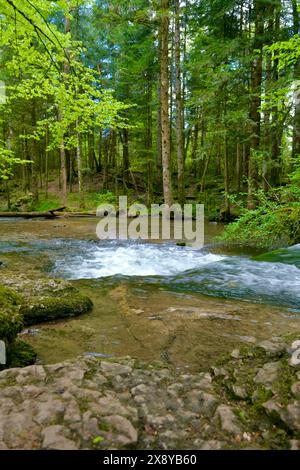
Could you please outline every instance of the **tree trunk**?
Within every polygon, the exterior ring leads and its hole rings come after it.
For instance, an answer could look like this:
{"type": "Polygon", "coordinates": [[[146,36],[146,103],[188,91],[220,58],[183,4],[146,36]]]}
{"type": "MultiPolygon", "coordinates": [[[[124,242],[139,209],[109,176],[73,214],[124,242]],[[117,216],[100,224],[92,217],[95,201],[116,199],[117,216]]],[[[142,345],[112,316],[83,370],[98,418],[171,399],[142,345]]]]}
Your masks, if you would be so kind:
{"type": "Polygon", "coordinates": [[[191,158],[192,162],[192,172],[195,174],[197,171],[197,160],[199,133],[199,122],[200,116],[199,118],[199,114],[197,111],[196,120],[196,121],[194,125],[193,135],[192,144],[191,158]]]}
{"type": "MultiPolygon", "coordinates": [[[[281,148],[282,134],[283,130],[279,114],[278,106],[274,106],[272,110],[271,144],[271,162],[270,181],[272,185],[277,186],[280,184],[280,169],[281,163],[280,158],[281,148]]],[[[279,41],[280,28],[281,0],[277,0],[272,6],[272,13],[271,18],[273,25],[273,34],[272,41],[275,42],[279,41]]],[[[279,76],[278,71],[278,60],[276,57],[273,61],[272,78],[274,85],[278,80],[279,76]]]]}
{"type": "Polygon", "coordinates": [[[103,147],[104,152],[103,157],[103,189],[106,190],[108,189],[108,178],[109,152],[109,148],[111,137],[110,133],[105,139],[104,144],[104,149],[103,147]]]}
{"type": "MultiPolygon", "coordinates": [[[[32,143],[31,147],[32,151],[32,158],[33,164],[31,165],[32,167],[32,187],[33,197],[34,203],[38,202],[39,198],[38,181],[39,170],[38,166],[38,154],[37,141],[34,139],[32,139],[32,143]]],[[[34,132],[36,125],[36,105],[35,100],[33,100],[32,105],[32,129],[34,132]]]]}
{"type": "MultiPolygon", "coordinates": [[[[268,191],[268,185],[269,169],[271,149],[271,113],[269,108],[269,104],[267,103],[266,109],[264,113],[264,155],[262,165],[262,169],[263,183],[262,181],[264,191],[268,191]]],[[[266,93],[270,92],[271,87],[272,83],[272,55],[269,53],[267,53],[266,58],[265,72],[266,78],[266,93]]],[[[268,26],[271,27],[270,21],[268,26]]]]}
{"type": "Polygon", "coordinates": [[[262,66],[262,52],[263,44],[264,22],[264,3],[259,0],[254,0],[255,33],[253,44],[253,53],[256,56],[252,62],[251,67],[251,94],[250,109],[251,131],[249,163],[248,186],[248,209],[254,209],[256,205],[255,196],[254,194],[257,187],[258,179],[258,171],[256,161],[256,153],[259,149],[260,143],[261,119],[260,109],[261,103],[262,66]]]}
{"type": "Polygon", "coordinates": [[[67,205],[67,175],[66,162],[65,147],[64,138],[62,138],[60,145],[60,172],[61,176],[62,192],[62,197],[63,203],[66,207],[67,205]]]}
{"type": "MultiPolygon", "coordinates": [[[[5,189],[6,195],[7,205],[8,211],[11,207],[10,186],[9,181],[9,176],[7,180],[5,180],[5,189]]],[[[8,129],[7,144],[7,148],[10,152],[12,148],[12,128],[9,122],[8,129]]]]}
{"type": "MultiPolygon", "coordinates": [[[[294,158],[299,157],[300,153],[300,90],[299,86],[300,74],[300,60],[298,60],[296,65],[294,74],[296,86],[299,88],[294,92],[295,112],[293,128],[293,145],[292,154],[294,158]]],[[[300,14],[297,7],[299,2],[296,0],[292,0],[293,14],[293,18],[294,32],[295,36],[300,34],[300,14]]]]}
{"type": "Polygon", "coordinates": [[[236,188],[237,192],[240,192],[241,190],[241,150],[240,139],[238,136],[236,146],[236,188]]]}
{"type": "MultiPolygon", "coordinates": [[[[100,173],[102,170],[102,162],[103,144],[103,138],[102,129],[100,129],[99,132],[99,136],[98,153],[98,160],[96,159],[96,169],[97,173],[100,173]]],[[[95,157],[96,158],[96,154],[95,157]]]]}
{"type": "MultiPolygon", "coordinates": [[[[60,144],[60,170],[62,186],[62,196],[63,204],[67,207],[67,186],[68,178],[67,169],[66,154],[64,136],[63,134],[60,144]]],[[[63,73],[64,77],[64,81],[66,78],[69,73],[69,63],[68,56],[69,54],[67,50],[65,50],[66,59],[65,60],[63,73]]],[[[71,29],[70,17],[67,14],[64,19],[65,23],[65,27],[64,29],[66,34],[70,33],[71,29]]],[[[61,121],[63,120],[63,115],[61,109],[59,109],[59,113],[58,120],[61,121]]]]}
{"type": "Polygon", "coordinates": [[[161,124],[162,146],[163,185],[164,200],[167,205],[171,206],[173,201],[171,184],[170,163],[170,139],[169,116],[169,78],[168,67],[169,59],[168,55],[169,49],[169,0],[161,0],[161,55],[160,59],[161,65],[161,124]]]}
{"type": "MultiPolygon", "coordinates": [[[[162,118],[161,101],[161,90],[160,75],[157,81],[157,93],[158,99],[157,104],[157,108],[156,131],[156,165],[158,185],[159,188],[162,188],[162,124],[161,116],[162,118]]],[[[159,40],[159,55],[160,57],[161,42],[159,40]]]]}
{"type": "Polygon", "coordinates": [[[88,134],[88,156],[89,168],[92,170],[96,169],[95,168],[95,144],[94,140],[95,138],[94,134],[94,130],[93,128],[91,133],[90,131],[88,134]]]}
{"type": "Polygon", "coordinates": [[[146,91],[147,113],[146,117],[145,140],[145,146],[147,153],[147,203],[149,207],[152,201],[153,185],[153,154],[152,149],[153,151],[152,126],[152,75],[150,70],[147,71],[146,91]]]}
{"type": "MultiPolygon", "coordinates": [[[[80,135],[81,134],[77,133],[77,138],[76,157],[77,161],[78,177],[78,188],[80,204],[80,208],[83,209],[85,208],[84,191],[83,184],[82,163],[82,155],[81,150],[80,135]]],[[[78,123],[77,122],[76,127],[78,127],[78,123]]]]}
{"type": "Polygon", "coordinates": [[[229,190],[229,171],[228,150],[228,141],[227,130],[225,130],[224,143],[224,177],[225,205],[224,217],[225,221],[228,221],[230,217],[230,211],[229,190]]]}
{"type": "Polygon", "coordinates": [[[176,134],[177,152],[178,174],[178,200],[180,204],[184,204],[185,200],[185,175],[184,146],[184,137],[183,108],[184,108],[182,92],[181,65],[181,44],[180,21],[180,0],[175,0],[175,53],[176,91],[176,134]]]}
{"type": "Polygon", "coordinates": [[[47,128],[45,138],[45,196],[46,200],[48,197],[48,193],[49,177],[49,153],[48,149],[49,139],[49,131],[47,126],[47,128]]]}
{"type": "Polygon", "coordinates": [[[128,129],[124,129],[123,132],[122,138],[123,154],[123,176],[124,186],[126,187],[129,177],[129,169],[130,165],[129,156],[129,133],[128,129]]]}

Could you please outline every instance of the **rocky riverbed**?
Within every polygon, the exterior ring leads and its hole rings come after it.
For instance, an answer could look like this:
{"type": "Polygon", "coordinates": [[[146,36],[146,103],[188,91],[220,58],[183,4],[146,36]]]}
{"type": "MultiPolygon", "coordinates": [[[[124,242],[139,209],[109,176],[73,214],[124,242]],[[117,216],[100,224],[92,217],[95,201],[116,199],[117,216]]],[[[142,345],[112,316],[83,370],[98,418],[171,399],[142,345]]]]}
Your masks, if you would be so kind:
{"type": "Polygon", "coordinates": [[[300,367],[297,363],[295,337],[283,338],[274,337],[255,346],[236,350],[220,359],[210,371],[190,374],[178,373],[157,362],[150,364],[130,358],[106,360],[96,357],[82,356],[75,360],[52,365],[33,365],[28,367],[8,369],[0,373],[0,449],[182,449],[297,449],[300,445],[300,367]]]}

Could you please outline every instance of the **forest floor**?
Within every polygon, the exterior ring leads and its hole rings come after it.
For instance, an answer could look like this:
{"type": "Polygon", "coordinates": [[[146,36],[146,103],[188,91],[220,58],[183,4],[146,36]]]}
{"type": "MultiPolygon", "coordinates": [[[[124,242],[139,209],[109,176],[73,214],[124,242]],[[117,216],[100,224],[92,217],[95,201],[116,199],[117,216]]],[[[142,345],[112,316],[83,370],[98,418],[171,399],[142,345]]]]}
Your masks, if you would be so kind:
{"type": "MultiPolygon", "coordinates": [[[[0,192],[0,212],[11,211],[44,212],[55,208],[62,207],[63,203],[61,195],[62,191],[60,182],[58,177],[53,173],[48,184],[47,196],[44,185],[38,189],[39,198],[38,201],[34,201],[33,193],[30,190],[24,191],[23,184],[19,181],[10,184],[10,207],[8,210],[8,204],[6,190],[4,186],[0,192]]],[[[98,206],[103,203],[117,204],[116,188],[112,184],[108,189],[104,189],[103,175],[90,175],[85,183],[84,198],[84,204],[82,207],[82,203],[78,190],[78,184],[76,179],[70,188],[68,184],[68,194],[67,211],[72,212],[96,212],[98,206]]],[[[204,204],[206,215],[212,220],[218,219],[222,210],[224,203],[224,194],[222,182],[214,181],[208,181],[208,188],[201,194],[198,185],[192,177],[186,188],[186,202],[194,204],[198,203],[204,204]]],[[[121,180],[117,189],[118,195],[127,195],[129,204],[138,203],[148,204],[148,196],[140,173],[135,173],[131,182],[124,188],[121,180]]],[[[162,196],[154,193],[152,196],[152,202],[161,204],[163,201],[162,196]]],[[[233,207],[232,210],[235,218],[239,212],[237,207],[233,207]]]]}

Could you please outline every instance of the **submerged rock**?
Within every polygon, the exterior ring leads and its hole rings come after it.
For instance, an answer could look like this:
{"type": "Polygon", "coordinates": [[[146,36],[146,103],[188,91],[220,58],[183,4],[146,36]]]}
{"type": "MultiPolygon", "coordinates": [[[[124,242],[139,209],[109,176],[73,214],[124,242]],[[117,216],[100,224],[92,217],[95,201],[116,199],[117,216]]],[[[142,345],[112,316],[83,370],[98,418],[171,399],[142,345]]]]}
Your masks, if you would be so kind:
{"type": "MultiPolygon", "coordinates": [[[[26,275],[9,269],[0,273],[0,304],[1,302],[1,289],[8,289],[12,293],[12,300],[18,307],[17,311],[24,324],[29,326],[46,321],[50,321],[61,318],[74,317],[92,310],[93,304],[91,300],[68,282],[62,280],[43,277],[39,271],[32,271],[26,275]]],[[[0,339],[1,337],[1,321],[0,323],[0,339]]]]}
{"type": "MultiPolygon", "coordinates": [[[[87,312],[91,310],[93,306],[92,301],[67,282],[58,280],[54,280],[45,278],[31,279],[23,275],[17,274],[9,271],[0,276],[0,282],[4,285],[0,285],[0,341],[5,342],[6,352],[6,361],[4,365],[4,354],[0,365],[0,369],[6,367],[25,366],[34,363],[36,355],[30,345],[18,339],[18,334],[25,334],[23,329],[24,325],[31,325],[56,319],[76,316],[87,312]]],[[[27,330],[27,334],[34,330],[27,330]]]]}
{"type": "Polygon", "coordinates": [[[77,289],[69,287],[59,292],[59,296],[40,296],[30,299],[28,303],[22,306],[20,310],[24,318],[24,323],[27,325],[31,325],[47,321],[51,321],[57,319],[77,316],[91,310],[93,305],[91,300],[86,296],[80,293],[77,289]]]}

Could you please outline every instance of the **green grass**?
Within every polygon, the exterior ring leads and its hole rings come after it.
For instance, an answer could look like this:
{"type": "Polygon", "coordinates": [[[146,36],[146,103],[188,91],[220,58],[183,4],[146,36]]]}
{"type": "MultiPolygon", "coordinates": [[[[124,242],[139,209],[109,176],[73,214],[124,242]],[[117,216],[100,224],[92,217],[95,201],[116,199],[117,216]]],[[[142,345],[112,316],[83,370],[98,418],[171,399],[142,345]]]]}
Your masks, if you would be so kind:
{"type": "Polygon", "coordinates": [[[31,210],[34,211],[41,212],[45,212],[54,208],[58,208],[62,206],[62,203],[59,197],[50,194],[46,200],[45,197],[40,195],[40,197],[38,203],[31,206],[31,210]]]}
{"type": "MultiPolygon", "coordinates": [[[[95,211],[99,205],[104,203],[109,204],[114,204],[116,201],[116,197],[110,192],[89,192],[85,193],[84,197],[85,205],[84,209],[80,207],[80,197],[78,193],[68,193],[68,199],[67,210],[71,211],[95,211]]],[[[62,207],[63,203],[61,198],[53,194],[49,193],[47,200],[44,194],[40,194],[38,203],[35,204],[30,207],[30,210],[40,212],[44,212],[54,208],[62,207]]]]}

